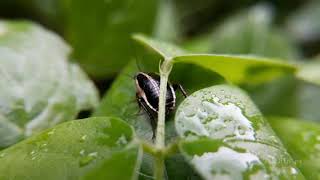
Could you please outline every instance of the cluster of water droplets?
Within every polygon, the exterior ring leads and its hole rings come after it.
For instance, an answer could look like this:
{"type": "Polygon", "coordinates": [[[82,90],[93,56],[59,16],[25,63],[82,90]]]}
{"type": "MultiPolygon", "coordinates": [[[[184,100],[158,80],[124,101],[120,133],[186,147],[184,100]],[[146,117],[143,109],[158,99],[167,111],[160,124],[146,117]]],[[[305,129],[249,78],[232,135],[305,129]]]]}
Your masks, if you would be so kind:
{"type": "Polygon", "coordinates": [[[194,104],[190,104],[187,106],[193,106],[196,108],[187,108],[186,107],[187,111],[182,111],[177,114],[177,125],[178,132],[185,136],[203,136],[210,137],[216,139],[227,139],[229,138],[236,139],[255,140],[255,131],[250,120],[244,115],[241,109],[238,105],[229,102],[227,103],[220,103],[219,98],[213,97],[209,99],[205,99],[200,102],[194,104]]]}
{"type": "Polygon", "coordinates": [[[246,152],[238,152],[234,150],[227,147],[222,146],[215,152],[209,152],[205,153],[200,156],[196,155],[192,158],[191,162],[200,173],[206,179],[242,179],[244,173],[251,170],[255,167],[260,170],[255,171],[254,173],[250,174],[250,177],[253,176],[259,179],[270,179],[270,177],[266,171],[265,171],[263,163],[260,160],[256,155],[246,152]]]}

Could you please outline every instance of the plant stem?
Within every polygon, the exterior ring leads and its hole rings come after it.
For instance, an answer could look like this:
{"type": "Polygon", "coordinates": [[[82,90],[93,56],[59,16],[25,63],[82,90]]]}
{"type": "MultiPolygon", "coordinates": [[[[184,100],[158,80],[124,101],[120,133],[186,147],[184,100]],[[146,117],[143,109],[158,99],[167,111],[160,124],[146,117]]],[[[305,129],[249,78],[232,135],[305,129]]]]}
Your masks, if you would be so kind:
{"type": "Polygon", "coordinates": [[[172,67],[172,63],[168,60],[164,60],[160,67],[160,88],[159,103],[158,108],[159,106],[158,113],[157,129],[156,132],[156,147],[159,149],[163,149],[165,146],[165,115],[166,99],[167,87],[168,77],[171,71],[172,67]]]}
{"type": "Polygon", "coordinates": [[[155,157],[155,170],[154,174],[155,180],[164,180],[164,158],[161,153],[160,155],[159,153],[159,155],[155,157]]]}
{"type": "Polygon", "coordinates": [[[164,178],[164,158],[163,151],[165,148],[165,114],[166,100],[167,86],[168,78],[172,68],[172,64],[169,58],[169,60],[165,59],[160,66],[159,70],[160,72],[160,88],[158,116],[157,126],[156,133],[156,143],[155,145],[159,152],[155,157],[156,159],[156,164],[154,174],[155,179],[158,180],[163,180],[164,178]]]}

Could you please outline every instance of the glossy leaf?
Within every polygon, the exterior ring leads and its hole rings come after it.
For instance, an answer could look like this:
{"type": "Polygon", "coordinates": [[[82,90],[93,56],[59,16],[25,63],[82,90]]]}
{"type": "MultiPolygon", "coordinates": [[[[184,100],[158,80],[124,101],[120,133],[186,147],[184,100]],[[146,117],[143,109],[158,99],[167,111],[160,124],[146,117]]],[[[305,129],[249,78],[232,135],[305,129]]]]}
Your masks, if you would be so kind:
{"type": "Polygon", "coordinates": [[[249,97],[242,91],[236,87],[225,85],[219,85],[200,90],[194,93],[181,103],[176,113],[175,120],[175,124],[178,134],[183,140],[180,146],[181,150],[190,163],[204,179],[226,178],[231,179],[243,179],[241,178],[256,179],[280,178],[287,179],[303,179],[302,175],[296,167],[294,162],[261,114],[249,97]]]}
{"type": "Polygon", "coordinates": [[[262,58],[251,56],[222,55],[214,54],[194,54],[188,53],[178,48],[174,45],[164,42],[151,39],[141,35],[135,35],[134,39],[146,46],[152,49],[157,53],[167,60],[171,60],[175,63],[187,63],[194,64],[218,73],[224,77],[228,80],[235,83],[259,83],[270,80],[286,73],[292,73],[297,69],[294,65],[270,59],[262,58]]]}
{"type": "Polygon", "coordinates": [[[40,179],[56,180],[97,179],[134,179],[139,165],[142,153],[140,147],[134,140],[134,133],[130,126],[118,118],[105,117],[99,118],[91,118],[67,122],[41,133],[0,152],[0,179],[5,179],[20,180],[31,179],[35,180],[40,179]]]}
{"type": "Polygon", "coordinates": [[[80,110],[89,109],[95,107],[98,103],[98,97],[97,92],[93,84],[84,73],[77,65],[68,62],[68,57],[70,49],[63,40],[39,26],[30,22],[20,21],[8,22],[10,21],[0,21],[0,28],[0,125],[0,134],[2,134],[0,141],[0,148],[13,144],[23,137],[50,127],[60,122],[74,118],[80,110]]]}
{"type": "Polygon", "coordinates": [[[314,123],[290,118],[280,117],[271,117],[267,119],[276,133],[281,140],[288,151],[297,163],[297,165],[301,171],[307,179],[320,179],[320,163],[319,165],[320,157],[320,123],[314,123]]]}

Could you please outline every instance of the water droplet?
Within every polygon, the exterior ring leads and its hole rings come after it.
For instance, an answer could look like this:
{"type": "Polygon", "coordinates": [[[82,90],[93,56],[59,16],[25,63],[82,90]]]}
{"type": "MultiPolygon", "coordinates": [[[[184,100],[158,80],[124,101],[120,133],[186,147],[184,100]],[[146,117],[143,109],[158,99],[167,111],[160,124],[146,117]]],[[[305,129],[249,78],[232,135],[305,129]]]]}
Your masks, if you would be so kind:
{"type": "Polygon", "coordinates": [[[53,135],[55,130],[54,129],[50,131],[46,134],[50,135],[53,135]]]}
{"type": "Polygon", "coordinates": [[[80,142],[85,142],[86,138],[87,140],[87,135],[83,135],[80,140],[80,142]]]}
{"type": "Polygon", "coordinates": [[[290,170],[292,174],[297,174],[299,172],[294,168],[292,166],[290,170]]]}
{"type": "Polygon", "coordinates": [[[35,156],[31,158],[31,160],[35,160],[37,158],[35,156]]]}
{"type": "Polygon", "coordinates": [[[126,137],[123,135],[121,135],[120,139],[119,137],[116,143],[118,146],[122,146],[127,144],[128,143],[126,137]]]}
{"type": "Polygon", "coordinates": [[[47,143],[43,143],[45,144],[41,144],[40,147],[41,148],[43,148],[47,146],[47,143]]]}
{"type": "Polygon", "coordinates": [[[86,156],[82,158],[81,158],[79,163],[80,167],[86,166],[86,165],[90,164],[93,160],[97,158],[98,154],[97,152],[94,152],[90,153],[86,156]]]}
{"type": "Polygon", "coordinates": [[[35,150],[33,150],[29,153],[32,155],[34,155],[36,153],[35,150]]]}
{"type": "Polygon", "coordinates": [[[85,150],[83,149],[78,153],[83,156],[85,154],[85,150]]]}
{"type": "Polygon", "coordinates": [[[242,176],[242,173],[246,171],[251,167],[257,165],[262,165],[262,163],[258,157],[253,154],[249,153],[240,153],[229,148],[225,147],[220,147],[217,152],[208,152],[201,155],[202,156],[195,155],[191,161],[191,162],[202,176],[203,175],[206,179],[218,179],[225,176],[225,179],[237,179],[242,176]],[[222,164],[220,163],[223,162],[222,167],[217,164],[222,164]]]}

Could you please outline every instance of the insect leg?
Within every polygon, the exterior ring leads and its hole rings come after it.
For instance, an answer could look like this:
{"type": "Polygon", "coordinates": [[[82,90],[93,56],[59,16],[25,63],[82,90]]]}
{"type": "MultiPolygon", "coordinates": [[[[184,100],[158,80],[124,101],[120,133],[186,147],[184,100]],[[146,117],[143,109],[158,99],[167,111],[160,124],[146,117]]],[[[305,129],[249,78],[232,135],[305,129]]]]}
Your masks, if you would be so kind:
{"type": "Polygon", "coordinates": [[[179,84],[174,84],[172,85],[174,89],[175,90],[179,89],[185,98],[187,97],[187,94],[183,87],[179,84]]]}
{"type": "Polygon", "coordinates": [[[155,139],[155,132],[157,124],[156,125],[156,120],[152,113],[148,108],[148,107],[143,100],[144,99],[142,99],[138,97],[137,96],[138,103],[140,108],[141,106],[148,115],[149,116],[152,129],[153,132],[152,139],[155,139]]]}

